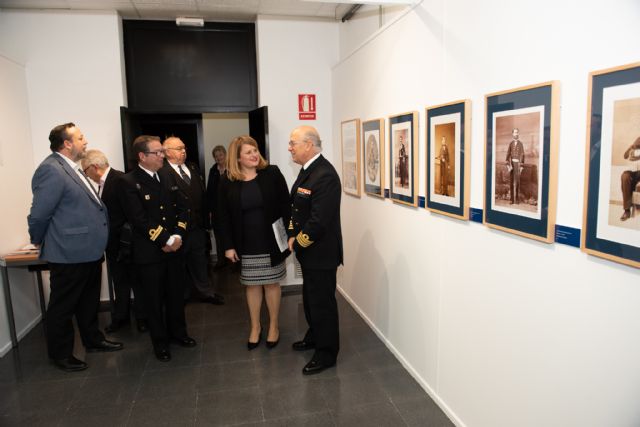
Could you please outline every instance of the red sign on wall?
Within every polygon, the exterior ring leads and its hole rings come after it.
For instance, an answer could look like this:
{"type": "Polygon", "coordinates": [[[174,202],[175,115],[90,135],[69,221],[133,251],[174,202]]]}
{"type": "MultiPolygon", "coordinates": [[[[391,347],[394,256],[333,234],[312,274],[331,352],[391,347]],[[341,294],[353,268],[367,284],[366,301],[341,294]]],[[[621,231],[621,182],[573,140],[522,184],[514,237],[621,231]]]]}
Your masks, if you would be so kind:
{"type": "Polygon", "coordinates": [[[299,120],[316,120],[316,94],[298,94],[298,104],[299,120]]]}

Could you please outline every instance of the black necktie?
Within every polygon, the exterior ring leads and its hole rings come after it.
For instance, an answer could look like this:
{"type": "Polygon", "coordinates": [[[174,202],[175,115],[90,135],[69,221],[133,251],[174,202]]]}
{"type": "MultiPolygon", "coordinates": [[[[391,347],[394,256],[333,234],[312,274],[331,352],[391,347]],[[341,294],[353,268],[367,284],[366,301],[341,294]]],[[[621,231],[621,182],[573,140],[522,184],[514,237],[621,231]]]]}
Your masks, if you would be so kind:
{"type": "Polygon", "coordinates": [[[190,177],[188,176],[182,167],[182,165],[178,165],[178,167],[180,175],[185,182],[189,185],[190,185],[191,181],[190,177]]]}
{"type": "Polygon", "coordinates": [[[160,182],[160,181],[159,177],[157,173],[153,173],[155,174],[153,175],[154,179],[158,182],[160,182]]]}

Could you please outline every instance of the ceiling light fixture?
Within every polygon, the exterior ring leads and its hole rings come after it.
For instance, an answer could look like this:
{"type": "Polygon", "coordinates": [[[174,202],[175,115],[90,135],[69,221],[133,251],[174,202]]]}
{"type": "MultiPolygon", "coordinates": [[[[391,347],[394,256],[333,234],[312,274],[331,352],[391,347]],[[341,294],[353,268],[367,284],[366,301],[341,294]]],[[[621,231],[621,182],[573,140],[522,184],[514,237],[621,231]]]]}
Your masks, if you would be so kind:
{"type": "Polygon", "coordinates": [[[191,17],[177,17],[176,20],[176,25],[179,26],[199,27],[203,27],[204,25],[204,20],[203,18],[191,17]]]}

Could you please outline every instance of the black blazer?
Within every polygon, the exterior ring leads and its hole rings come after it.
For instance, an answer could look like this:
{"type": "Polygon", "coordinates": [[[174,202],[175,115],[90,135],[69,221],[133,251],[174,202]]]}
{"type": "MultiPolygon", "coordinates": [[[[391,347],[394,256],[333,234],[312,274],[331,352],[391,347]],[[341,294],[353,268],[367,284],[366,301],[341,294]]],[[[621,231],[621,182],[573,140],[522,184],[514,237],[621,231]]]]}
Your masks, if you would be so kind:
{"type": "Polygon", "coordinates": [[[218,198],[218,194],[219,184],[221,179],[221,175],[218,169],[217,164],[214,164],[210,169],[206,189],[209,210],[213,217],[213,223],[217,225],[216,219],[218,198]]]}
{"type": "MultiPolygon", "coordinates": [[[[264,203],[264,217],[266,230],[265,235],[270,236],[270,253],[272,266],[279,264],[291,253],[288,249],[284,252],[280,252],[273,233],[272,225],[277,219],[282,218],[286,228],[291,212],[287,185],[284,177],[277,167],[272,164],[263,169],[257,171],[256,181],[260,189],[264,203]]],[[[218,190],[218,219],[216,223],[220,228],[223,250],[235,249],[240,257],[242,254],[242,246],[243,232],[241,198],[242,181],[230,181],[227,177],[222,176],[218,190]]]]}
{"type": "Polygon", "coordinates": [[[343,263],[343,247],[340,218],[341,186],[338,174],[333,166],[321,154],[306,170],[302,170],[291,190],[292,218],[288,228],[288,235],[295,238],[294,249],[297,258],[304,268],[317,269],[327,269],[334,268],[343,263]]]}
{"type": "Polygon", "coordinates": [[[157,263],[176,253],[164,253],[162,249],[171,235],[177,234],[184,238],[187,225],[188,211],[187,198],[172,181],[171,177],[162,169],[158,171],[161,182],[157,181],[136,165],[131,172],[124,175],[121,179],[122,184],[118,196],[125,213],[127,220],[131,225],[133,230],[131,243],[132,261],[137,264],[157,263]]]}
{"type": "Polygon", "coordinates": [[[165,164],[163,168],[172,179],[172,183],[177,186],[181,191],[187,195],[189,202],[190,215],[189,216],[189,228],[193,228],[198,227],[208,229],[210,228],[208,201],[206,195],[204,180],[198,168],[192,163],[186,163],[183,165],[189,169],[191,177],[191,183],[187,184],[181,176],[171,167],[165,159],[165,164]]]}
{"type": "Polygon", "coordinates": [[[109,222],[109,237],[106,250],[107,256],[111,258],[117,256],[119,245],[119,241],[122,227],[126,221],[125,213],[119,199],[118,194],[122,188],[120,181],[124,173],[118,170],[111,168],[105,180],[102,190],[101,198],[108,210],[109,222]]]}

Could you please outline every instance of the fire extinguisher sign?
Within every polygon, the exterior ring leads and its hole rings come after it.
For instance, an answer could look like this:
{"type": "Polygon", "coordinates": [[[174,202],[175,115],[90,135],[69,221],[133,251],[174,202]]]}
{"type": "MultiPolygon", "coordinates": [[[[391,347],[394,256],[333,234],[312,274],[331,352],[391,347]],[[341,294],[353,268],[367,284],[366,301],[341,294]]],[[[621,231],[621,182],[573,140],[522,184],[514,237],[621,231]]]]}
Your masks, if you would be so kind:
{"type": "Polygon", "coordinates": [[[299,120],[316,120],[316,94],[298,94],[298,104],[299,120]]]}

